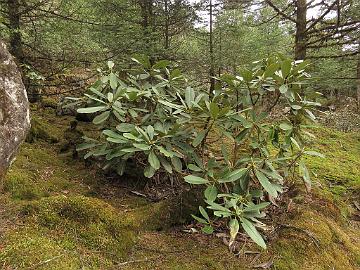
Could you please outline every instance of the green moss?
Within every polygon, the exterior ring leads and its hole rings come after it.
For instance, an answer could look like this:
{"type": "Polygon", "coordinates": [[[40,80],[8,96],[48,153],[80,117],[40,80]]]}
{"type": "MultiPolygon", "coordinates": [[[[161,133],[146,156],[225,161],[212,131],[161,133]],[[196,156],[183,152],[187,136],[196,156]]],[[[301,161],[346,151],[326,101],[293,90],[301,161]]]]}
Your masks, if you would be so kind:
{"type": "Polygon", "coordinates": [[[237,257],[230,253],[221,240],[215,237],[209,237],[201,235],[182,234],[178,233],[149,232],[142,235],[138,246],[135,247],[132,256],[137,262],[125,265],[120,269],[128,270],[133,269],[146,270],[150,269],[173,270],[177,269],[186,270],[240,270],[249,269],[250,263],[254,256],[246,258],[243,256],[237,257]],[[144,258],[148,258],[148,260],[142,261],[144,258]]]}
{"type": "Polygon", "coordinates": [[[360,158],[359,160],[360,152],[360,135],[356,133],[344,133],[337,131],[324,128],[318,128],[315,133],[316,137],[315,142],[310,145],[309,148],[313,148],[318,151],[324,154],[327,158],[308,157],[308,162],[317,175],[316,179],[325,183],[325,181],[331,190],[334,186],[335,193],[339,192],[339,186],[352,189],[360,189],[360,158]]]}
{"type": "Polygon", "coordinates": [[[350,212],[348,200],[360,193],[360,135],[357,133],[345,133],[327,128],[319,127],[314,132],[316,139],[307,148],[313,149],[325,155],[325,158],[311,157],[307,157],[307,162],[315,176],[312,177],[315,194],[337,204],[343,216],[348,216],[350,212]]]}
{"type": "Polygon", "coordinates": [[[166,230],[173,226],[186,224],[193,220],[191,214],[198,212],[198,206],[202,204],[202,194],[198,194],[201,190],[194,189],[184,192],[171,198],[155,203],[147,204],[128,213],[141,230],[156,231],[166,230]]]}
{"type": "Polygon", "coordinates": [[[24,143],[21,148],[14,163],[12,165],[5,178],[4,183],[5,190],[11,194],[13,198],[26,200],[49,196],[53,194],[61,192],[70,193],[84,193],[89,192],[89,186],[98,181],[95,175],[89,175],[90,171],[84,165],[81,161],[72,160],[71,158],[58,156],[57,150],[52,148],[45,144],[39,143],[34,144],[24,143]]]}
{"type": "Polygon", "coordinates": [[[0,251],[0,259],[13,268],[17,268],[34,266],[39,262],[61,255],[63,262],[52,265],[48,265],[42,269],[79,269],[84,262],[90,269],[102,269],[126,257],[135,243],[137,237],[133,225],[126,215],[117,211],[110,205],[100,200],[81,196],[54,196],[25,204],[21,212],[25,226],[22,230],[7,232],[5,244],[6,248],[0,251]]]}
{"type": "MultiPolygon", "coordinates": [[[[162,232],[151,232],[143,233],[140,240],[141,245],[135,247],[132,257],[141,260],[135,263],[124,266],[124,269],[186,269],[192,270],[203,269],[252,269],[252,265],[264,263],[274,260],[274,269],[303,270],[323,270],[328,269],[353,270],[358,269],[358,262],[360,245],[360,240],[356,231],[336,220],[339,213],[335,212],[330,215],[323,215],[316,204],[323,204],[322,200],[311,203],[296,205],[298,209],[290,215],[285,213],[283,223],[289,225],[277,230],[278,236],[268,240],[268,250],[261,252],[260,257],[251,264],[256,255],[241,255],[237,257],[230,253],[220,239],[198,235],[162,232]],[[141,261],[144,258],[151,258],[146,261],[141,261]]],[[[251,244],[245,244],[243,250],[255,251],[256,247],[251,244]]],[[[329,201],[327,207],[332,207],[329,201]]],[[[240,242],[241,247],[244,243],[240,242]]]]}
{"type": "Polygon", "coordinates": [[[81,196],[68,197],[62,196],[55,196],[57,197],[45,198],[29,204],[24,207],[23,211],[33,223],[38,224],[43,227],[66,233],[71,237],[77,236],[79,241],[88,248],[93,249],[97,249],[112,253],[116,257],[123,257],[127,251],[133,244],[135,240],[135,232],[131,223],[124,213],[118,212],[108,204],[98,199],[81,196]]]}
{"type": "Polygon", "coordinates": [[[302,209],[299,215],[291,222],[290,226],[284,227],[280,232],[280,236],[278,240],[271,244],[271,251],[278,257],[275,261],[276,269],[302,270],[305,269],[357,269],[357,259],[360,253],[360,240],[356,233],[346,226],[342,226],[335,222],[331,216],[326,217],[318,212],[302,209]]]}
{"type": "Polygon", "coordinates": [[[25,269],[29,268],[38,269],[79,269],[80,265],[79,259],[75,253],[70,252],[63,246],[49,237],[36,230],[29,230],[27,229],[14,232],[5,239],[5,248],[0,251],[0,259],[3,269],[25,269]]]}
{"type": "Polygon", "coordinates": [[[43,195],[40,189],[35,183],[32,178],[32,176],[25,172],[20,172],[22,171],[17,172],[11,171],[7,176],[4,185],[4,190],[11,193],[13,198],[18,199],[32,200],[35,199],[39,198],[43,195]]]}
{"type": "Polygon", "coordinates": [[[41,105],[46,108],[49,108],[56,109],[58,105],[58,103],[55,99],[51,98],[46,98],[46,97],[41,99],[41,105]]]}
{"type": "Polygon", "coordinates": [[[46,141],[50,143],[55,143],[59,141],[59,137],[57,135],[57,130],[53,128],[48,124],[44,122],[41,121],[40,118],[33,117],[31,121],[31,128],[27,136],[26,141],[30,143],[32,143],[36,141],[37,140],[42,140],[46,141]]]}
{"type": "MultiPolygon", "coordinates": [[[[85,167],[83,163],[58,154],[57,146],[45,139],[23,144],[23,145],[5,180],[6,196],[26,201],[11,200],[13,204],[22,207],[19,223],[24,225],[8,229],[1,243],[0,260],[8,269],[23,269],[47,262],[36,269],[108,269],[122,261],[141,260],[138,262],[126,264],[122,269],[246,269],[256,255],[241,255],[239,259],[229,252],[219,238],[179,233],[171,233],[168,229],[175,225],[185,224],[191,220],[190,214],[196,212],[201,196],[190,192],[160,202],[150,203],[142,198],[130,196],[126,190],[121,190],[109,185],[104,185],[99,173],[85,167]],[[100,199],[85,197],[80,195],[98,196],[106,198],[107,203],[100,199]],[[62,193],[68,196],[58,196],[62,193]]],[[[347,225],[341,214],[348,216],[348,204],[359,189],[360,167],[360,136],[355,134],[347,134],[321,128],[316,131],[317,139],[309,147],[325,154],[327,159],[311,157],[306,161],[316,174],[313,178],[314,191],[311,195],[298,191],[292,202],[297,211],[283,214],[281,222],[302,230],[287,228],[281,229],[278,237],[268,239],[269,247],[254,264],[266,262],[274,258],[276,269],[357,269],[360,263],[360,240],[356,232],[347,225]],[[313,241],[304,231],[318,239],[319,247],[313,241]]],[[[70,120],[66,118],[56,118],[46,110],[38,110],[36,118],[49,134],[53,134],[57,138],[61,138],[70,120]]],[[[251,244],[247,243],[244,250],[258,250],[251,244]]],[[[88,128],[88,124],[79,123],[82,130],[88,128]]]]}

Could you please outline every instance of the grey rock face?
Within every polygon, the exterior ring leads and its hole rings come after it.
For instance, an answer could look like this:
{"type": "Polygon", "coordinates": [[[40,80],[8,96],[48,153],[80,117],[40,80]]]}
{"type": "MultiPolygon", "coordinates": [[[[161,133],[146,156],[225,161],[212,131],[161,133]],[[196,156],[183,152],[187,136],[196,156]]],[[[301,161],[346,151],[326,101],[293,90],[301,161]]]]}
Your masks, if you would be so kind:
{"type": "Polygon", "coordinates": [[[0,186],[1,188],[2,179],[11,163],[14,159],[19,146],[25,138],[30,126],[29,106],[26,91],[21,78],[21,75],[15,63],[13,58],[8,51],[4,43],[0,39],[0,186]]]}

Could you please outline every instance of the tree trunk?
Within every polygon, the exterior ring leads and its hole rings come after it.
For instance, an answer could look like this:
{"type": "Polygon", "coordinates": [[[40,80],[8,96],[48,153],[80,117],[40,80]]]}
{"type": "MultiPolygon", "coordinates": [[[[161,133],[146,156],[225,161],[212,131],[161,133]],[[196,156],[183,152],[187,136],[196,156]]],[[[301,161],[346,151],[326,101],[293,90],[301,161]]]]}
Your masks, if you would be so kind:
{"type": "Polygon", "coordinates": [[[307,40],[306,28],[307,22],[306,15],[307,17],[307,1],[305,0],[297,0],[296,3],[296,25],[295,46],[295,59],[298,60],[303,60],[306,58],[307,40]]]}
{"type": "MultiPolygon", "coordinates": [[[[357,66],[357,108],[360,113],[360,53],[356,56],[358,57],[357,66]]],[[[358,49],[360,52],[360,41],[358,44],[359,48],[358,49]]]]}
{"type": "Polygon", "coordinates": [[[23,63],[24,59],[24,57],[22,45],[22,41],[20,29],[20,4],[19,0],[7,0],[8,14],[9,19],[10,37],[10,52],[16,59],[19,64],[23,63]]]}
{"type": "Polygon", "coordinates": [[[0,189],[2,186],[2,179],[11,163],[14,159],[18,148],[21,143],[25,138],[30,127],[29,106],[27,98],[26,91],[21,78],[21,74],[17,68],[13,58],[8,52],[4,43],[0,39],[0,189]]]}
{"type": "Polygon", "coordinates": [[[7,0],[8,17],[9,23],[10,36],[9,40],[10,46],[9,50],[11,54],[15,57],[15,61],[19,68],[21,73],[22,79],[26,89],[27,89],[29,101],[33,103],[39,101],[40,97],[38,88],[30,86],[30,79],[26,77],[23,71],[20,66],[26,62],[25,56],[23,50],[21,31],[21,24],[20,26],[21,18],[21,14],[20,7],[25,4],[19,0],[7,0]]]}
{"type": "Polygon", "coordinates": [[[212,0],[210,0],[210,4],[209,19],[209,43],[210,63],[210,68],[209,72],[210,80],[210,87],[209,92],[210,96],[212,96],[215,89],[215,72],[214,53],[213,34],[213,4],[212,0]]]}
{"type": "Polygon", "coordinates": [[[164,4],[165,14],[165,49],[168,49],[170,47],[169,32],[169,19],[170,21],[169,11],[168,0],[165,0],[164,4]]]}
{"type": "Polygon", "coordinates": [[[156,33],[155,17],[153,12],[153,8],[154,0],[138,0],[138,3],[140,7],[142,20],[141,25],[143,29],[144,39],[145,52],[144,53],[148,55],[152,64],[154,61],[154,44],[156,41],[157,36],[156,38],[155,31],[156,33]]]}

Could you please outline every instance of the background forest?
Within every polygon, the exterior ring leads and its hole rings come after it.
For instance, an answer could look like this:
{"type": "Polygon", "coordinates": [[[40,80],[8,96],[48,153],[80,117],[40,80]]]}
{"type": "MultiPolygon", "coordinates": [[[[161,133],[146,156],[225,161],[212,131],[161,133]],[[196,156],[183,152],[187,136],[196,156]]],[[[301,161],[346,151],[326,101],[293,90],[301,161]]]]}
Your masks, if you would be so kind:
{"type": "Polygon", "coordinates": [[[0,203],[0,268],[5,269],[347,269],[357,269],[360,265],[359,221],[360,217],[360,0],[37,0],[0,0],[0,37],[6,44],[20,70],[30,104],[31,128],[4,180],[0,203]]]}
{"type": "Polygon", "coordinates": [[[129,68],[129,56],[136,54],[148,55],[155,60],[165,59],[175,60],[195,84],[205,85],[209,83],[210,77],[247,66],[253,62],[277,52],[298,59],[312,59],[312,75],[315,79],[314,88],[328,96],[343,95],[355,97],[359,65],[358,55],[359,45],[359,1],[222,1],[218,0],[208,1],[155,0],[143,1],[6,1],[1,3],[1,32],[3,37],[11,43],[12,50],[20,62],[27,65],[28,75],[46,79],[31,83],[43,85],[51,85],[50,81],[73,67],[96,67],[110,59],[124,67],[129,68]]]}

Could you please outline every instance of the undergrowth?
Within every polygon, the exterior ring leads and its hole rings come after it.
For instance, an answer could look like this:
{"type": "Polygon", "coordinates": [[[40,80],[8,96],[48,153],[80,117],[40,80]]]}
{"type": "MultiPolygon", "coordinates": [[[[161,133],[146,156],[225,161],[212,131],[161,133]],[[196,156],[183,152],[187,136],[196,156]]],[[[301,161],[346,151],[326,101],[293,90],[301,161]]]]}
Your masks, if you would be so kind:
{"type": "MultiPolygon", "coordinates": [[[[124,269],[248,269],[244,265],[254,266],[272,262],[274,269],[288,270],[358,269],[360,265],[360,241],[358,233],[359,224],[351,220],[351,216],[356,210],[352,203],[358,199],[359,190],[360,146],[359,135],[354,133],[344,133],[325,128],[319,128],[313,131],[317,137],[312,147],[325,154],[326,158],[308,157],[306,163],[314,172],[312,193],[306,193],[302,187],[279,207],[277,211],[281,211],[271,226],[273,230],[265,232],[269,246],[268,250],[261,252],[259,257],[250,252],[259,251],[254,244],[241,242],[239,246],[239,259],[230,253],[223,244],[221,238],[204,236],[199,234],[186,234],[171,228],[189,221],[189,212],[178,202],[187,198],[151,202],[139,197],[129,195],[127,190],[106,187],[109,193],[104,194],[104,175],[78,161],[73,161],[67,154],[58,154],[58,148],[61,143],[61,132],[69,119],[50,120],[60,137],[58,145],[50,144],[47,140],[40,139],[22,145],[20,152],[6,178],[5,184],[6,192],[1,196],[0,239],[0,264],[7,269],[111,269],[120,265],[124,269]],[[172,211],[174,203],[180,212],[172,211]],[[180,214],[181,219],[174,220],[180,214]],[[131,261],[124,265],[120,263],[131,261]]],[[[46,117],[40,117],[45,121],[46,117]]]]}

